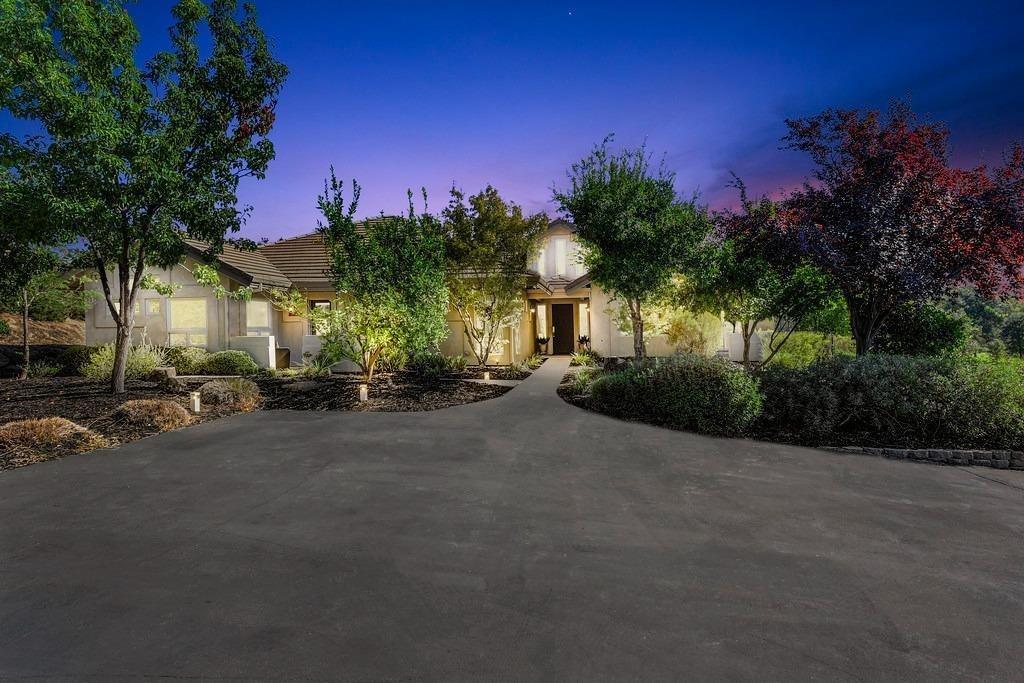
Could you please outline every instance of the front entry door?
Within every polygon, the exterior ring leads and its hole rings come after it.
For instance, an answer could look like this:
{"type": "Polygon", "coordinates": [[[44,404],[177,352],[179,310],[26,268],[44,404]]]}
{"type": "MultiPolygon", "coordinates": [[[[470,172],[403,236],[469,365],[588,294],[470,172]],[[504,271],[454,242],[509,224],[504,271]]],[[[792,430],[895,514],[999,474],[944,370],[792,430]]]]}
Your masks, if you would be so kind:
{"type": "Polygon", "coordinates": [[[573,353],[575,346],[574,341],[573,304],[552,304],[552,352],[557,355],[573,353]]]}

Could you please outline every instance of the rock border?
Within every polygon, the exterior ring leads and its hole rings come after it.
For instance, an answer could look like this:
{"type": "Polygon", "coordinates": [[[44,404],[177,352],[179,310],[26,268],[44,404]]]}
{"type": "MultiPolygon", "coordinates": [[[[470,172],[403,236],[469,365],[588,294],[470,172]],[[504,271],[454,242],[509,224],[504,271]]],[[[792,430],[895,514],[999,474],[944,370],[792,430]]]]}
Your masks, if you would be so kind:
{"type": "Polygon", "coordinates": [[[849,447],[826,447],[825,450],[843,453],[850,453],[885,457],[890,459],[918,461],[941,465],[962,466],[979,466],[999,469],[1024,470],[1024,451],[997,450],[993,451],[976,450],[930,449],[912,449],[888,447],[883,448],[848,446],[849,447]]]}

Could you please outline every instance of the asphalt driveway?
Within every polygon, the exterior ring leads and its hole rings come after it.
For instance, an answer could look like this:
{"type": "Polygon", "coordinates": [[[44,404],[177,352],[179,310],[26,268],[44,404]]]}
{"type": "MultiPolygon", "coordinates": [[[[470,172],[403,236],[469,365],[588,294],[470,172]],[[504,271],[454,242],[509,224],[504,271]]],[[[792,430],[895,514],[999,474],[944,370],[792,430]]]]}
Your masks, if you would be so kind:
{"type": "Polygon", "coordinates": [[[805,679],[852,680],[1021,679],[1024,670],[1024,473],[949,468],[744,441],[712,439],[617,421],[565,405],[553,392],[567,361],[553,358],[525,383],[497,400],[427,414],[255,412],[148,439],[115,449],[0,474],[0,677],[351,679],[805,679]]]}

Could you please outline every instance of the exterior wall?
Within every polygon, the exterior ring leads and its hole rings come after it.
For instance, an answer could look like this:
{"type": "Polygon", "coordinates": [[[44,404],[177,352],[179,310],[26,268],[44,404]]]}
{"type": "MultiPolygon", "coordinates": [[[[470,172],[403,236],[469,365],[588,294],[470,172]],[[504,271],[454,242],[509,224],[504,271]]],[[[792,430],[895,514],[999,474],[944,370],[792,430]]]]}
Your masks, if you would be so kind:
{"type": "MultiPolygon", "coordinates": [[[[611,299],[606,292],[596,285],[591,286],[591,345],[594,350],[605,356],[629,357],[633,355],[633,338],[631,332],[624,333],[619,331],[615,322],[615,312],[621,304],[611,299]]],[[[742,334],[734,333],[732,323],[724,322],[722,330],[722,339],[719,345],[730,360],[738,362],[742,360],[742,334]]],[[[644,334],[648,354],[652,356],[670,356],[676,351],[663,334],[644,334]]],[[[761,340],[755,335],[751,340],[750,360],[759,361],[762,357],[761,340]]]]}
{"type": "MultiPolygon", "coordinates": [[[[492,364],[506,364],[523,361],[534,352],[533,321],[526,297],[523,296],[523,313],[518,325],[504,330],[501,338],[504,342],[499,351],[491,354],[488,362],[492,364]]],[[[452,307],[447,313],[447,322],[451,332],[440,345],[438,350],[445,355],[466,356],[474,364],[476,359],[465,333],[465,326],[456,310],[452,307]]]]}
{"type": "Polygon", "coordinates": [[[530,267],[541,275],[548,278],[560,276],[572,280],[585,274],[585,270],[581,260],[581,253],[580,248],[573,235],[572,227],[564,223],[558,223],[549,228],[542,240],[541,247],[532,262],[530,267]],[[556,242],[565,238],[565,272],[557,272],[564,269],[558,268],[556,242]]]}
{"type": "MultiPolygon", "coordinates": [[[[189,257],[184,264],[165,269],[147,267],[146,272],[176,287],[172,297],[167,297],[151,290],[141,290],[137,296],[137,309],[132,338],[135,343],[145,341],[161,346],[172,346],[170,300],[179,299],[202,299],[206,306],[206,343],[203,347],[210,351],[232,348],[232,339],[243,339],[247,337],[246,302],[228,298],[217,299],[209,288],[197,284],[190,271],[196,262],[189,257]]],[[[116,326],[109,312],[105,299],[101,295],[85,314],[86,345],[99,345],[114,342],[116,334],[116,326]]],[[[270,336],[277,338],[280,332],[278,315],[270,311],[270,336]]],[[[240,284],[222,275],[221,284],[230,291],[238,290],[240,284]]],[[[116,291],[119,285],[116,273],[108,273],[112,290],[116,291]]],[[[252,301],[268,301],[265,293],[256,291],[252,301]]],[[[98,281],[93,281],[87,286],[97,291],[103,290],[98,281]]],[[[241,341],[234,346],[245,347],[249,342],[241,341]]]]}
{"type": "MultiPolygon", "coordinates": [[[[293,316],[283,311],[275,311],[277,346],[290,349],[291,364],[294,366],[302,363],[304,353],[308,351],[314,355],[320,349],[318,344],[314,349],[306,338],[311,334],[309,319],[303,316],[293,316]]],[[[311,301],[334,301],[336,294],[332,291],[304,291],[307,303],[311,301]]]]}

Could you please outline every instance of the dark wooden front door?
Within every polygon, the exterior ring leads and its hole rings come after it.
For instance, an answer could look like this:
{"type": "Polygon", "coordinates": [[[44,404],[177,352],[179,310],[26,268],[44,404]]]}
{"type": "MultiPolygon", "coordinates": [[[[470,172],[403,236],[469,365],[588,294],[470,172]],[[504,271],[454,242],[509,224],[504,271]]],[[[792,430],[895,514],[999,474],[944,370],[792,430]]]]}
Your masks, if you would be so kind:
{"type": "Polygon", "coordinates": [[[574,350],[574,345],[573,304],[552,304],[552,354],[571,354],[574,350]]]}

